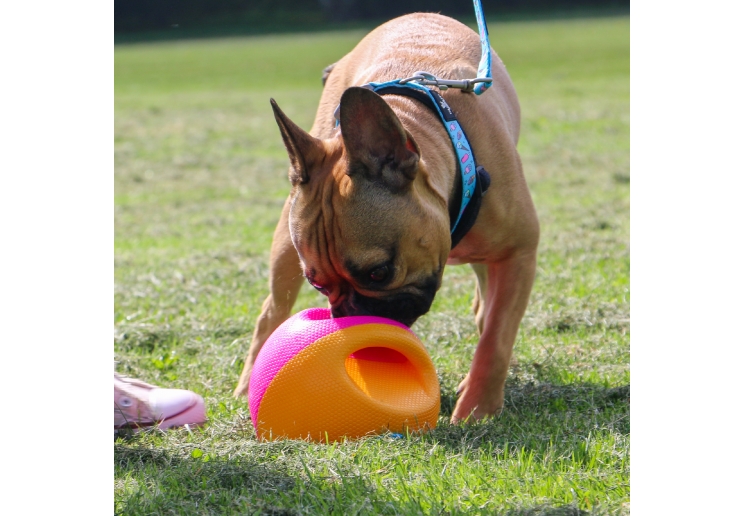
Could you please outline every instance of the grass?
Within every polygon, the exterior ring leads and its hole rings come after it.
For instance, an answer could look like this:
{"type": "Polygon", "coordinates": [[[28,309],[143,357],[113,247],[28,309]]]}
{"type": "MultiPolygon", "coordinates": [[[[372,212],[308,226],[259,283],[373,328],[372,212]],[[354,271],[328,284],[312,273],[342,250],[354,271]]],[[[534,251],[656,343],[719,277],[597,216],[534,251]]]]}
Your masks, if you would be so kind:
{"type": "MultiPolygon", "coordinates": [[[[200,429],[147,432],[114,441],[116,514],[501,514],[518,515],[629,514],[629,180],[629,20],[625,17],[490,25],[492,43],[506,64],[520,95],[523,113],[520,153],[542,226],[538,271],[531,301],[522,324],[507,385],[506,410],[500,418],[469,426],[449,425],[456,386],[468,368],[478,338],[470,310],[475,281],[468,267],[450,267],[431,311],[414,326],[435,361],[442,387],[442,412],[438,428],[425,436],[381,436],[329,446],[293,441],[262,443],[255,440],[246,403],[231,397],[266,288],[269,244],[288,187],[286,155],[268,104],[272,96],[301,127],[310,128],[319,96],[321,70],[353,47],[365,31],[356,31],[117,46],[115,53],[115,353],[118,371],[158,384],[198,391],[207,401],[209,423],[200,429]]],[[[308,287],[302,291],[295,310],[324,305],[324,298],[308,287]]]]}

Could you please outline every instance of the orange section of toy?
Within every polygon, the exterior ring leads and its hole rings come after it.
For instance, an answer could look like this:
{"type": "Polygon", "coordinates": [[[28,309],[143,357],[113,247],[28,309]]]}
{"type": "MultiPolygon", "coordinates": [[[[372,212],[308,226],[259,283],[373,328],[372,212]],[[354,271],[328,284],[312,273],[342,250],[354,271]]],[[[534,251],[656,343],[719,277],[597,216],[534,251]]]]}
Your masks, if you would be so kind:
{"type": "Polygon", "coordinates": [[[439,384],[433,364],[420,341],[411,332],[395,326],[383,324],[363,324],[338,331],[319,339],[292,358],[275,376],[263,397],[258,415],[257,434],[261,439],[294,438],[325,442],[389,431],[400,433],[420,431],[435,427],[440,407],[439,384]]]}

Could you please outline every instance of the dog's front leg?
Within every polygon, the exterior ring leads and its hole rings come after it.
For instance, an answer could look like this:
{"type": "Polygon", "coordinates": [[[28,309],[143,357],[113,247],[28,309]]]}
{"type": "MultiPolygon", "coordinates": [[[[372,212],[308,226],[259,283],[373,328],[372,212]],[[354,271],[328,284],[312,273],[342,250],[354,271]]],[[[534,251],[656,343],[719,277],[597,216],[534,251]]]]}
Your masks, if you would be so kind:
{"type": "Polygon", "coordinates": [[[504,403],[504,387],[514,344],[520,323],[526,309],[536,270],[536,252],[514,252],[510,257],[497,263],[473,265],[478,281],[478,291],[474,308],[476,313],[476,323],[480,332],[480,337],[469,372],[458,388],[458,399],[451,418],[452,424],[471,418],[475,420],[500,413],[504,403]]]}
{"type": "Polygon", "coordinates": [[[273,238],[270,255],[269,286],[270,293],[263,303],[262,310],[257,320],[252,340],[238,384],[233,393],[235,397],[243,396],[247,393],[252,369],[257,356],[265,342],[278,326],[288,318],[304,280],[298,255],[291,241],[288,222],[289,204],[289,199],[285,205],[273,238]]]}

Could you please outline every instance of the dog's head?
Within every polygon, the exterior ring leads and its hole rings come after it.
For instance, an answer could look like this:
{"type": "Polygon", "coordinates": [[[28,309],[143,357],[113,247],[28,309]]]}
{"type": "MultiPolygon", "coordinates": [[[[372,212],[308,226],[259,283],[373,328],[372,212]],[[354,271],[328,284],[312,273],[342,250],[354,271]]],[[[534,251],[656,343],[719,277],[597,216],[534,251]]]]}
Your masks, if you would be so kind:
{"type": "Polygon", "coordinates": [[[379,95],[366,89],[354,87],[345,91],[340,100],[340,129],[329,139],[315,138],[297,126],[283,113],[272,99],[272,107],[291,162],[289,174],[291,183],[289,229],[305,275],[310,284],[328,297],[335,317],[355,315],[376,315],[396,320],[410,326],[419,317],[428,311],[439,287],[450,246],[449,219],[446,200],[431,188],[427,171],[417,144],[390,107],[379,95]]]}

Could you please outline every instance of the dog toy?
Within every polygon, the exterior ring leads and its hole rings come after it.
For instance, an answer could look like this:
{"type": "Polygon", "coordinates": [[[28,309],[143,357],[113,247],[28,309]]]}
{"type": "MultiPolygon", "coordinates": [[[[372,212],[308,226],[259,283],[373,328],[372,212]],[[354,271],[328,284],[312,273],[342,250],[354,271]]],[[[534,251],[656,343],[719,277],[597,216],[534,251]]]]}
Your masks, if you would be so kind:
{"type": "Polygon", "coordinates": [[[259,439],[274,440],[278,438],[307,439],[318,442],[328,442],[386,432],[400,433],[423,431],[435,427],[440,408],[440,389],[434,366],[423,345],[413,332],[404,325],[386,318],[367,316],[332,318],[329,309],[313,308],[298,313],[279,326],[266,342],[257,357],[251,375],[248,396],[252,421],[259,439]]]}

